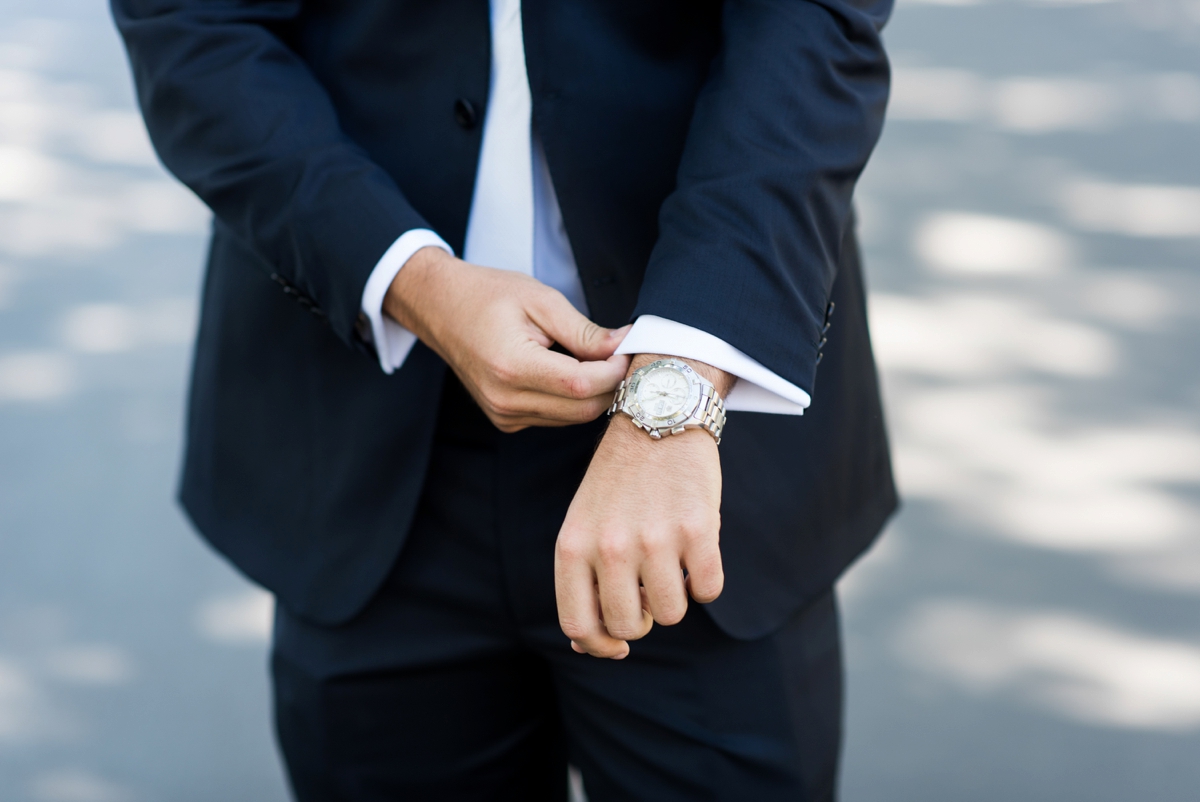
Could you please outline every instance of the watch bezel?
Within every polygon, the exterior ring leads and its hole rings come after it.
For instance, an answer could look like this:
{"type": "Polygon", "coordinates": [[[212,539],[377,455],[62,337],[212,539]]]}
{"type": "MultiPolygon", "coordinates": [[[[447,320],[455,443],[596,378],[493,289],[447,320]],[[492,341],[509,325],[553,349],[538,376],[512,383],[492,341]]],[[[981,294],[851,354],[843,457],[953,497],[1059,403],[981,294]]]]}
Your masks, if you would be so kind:
{"type": "Polygon", "coordinates": [[[625,410],[641,427],[649,430],[669,430],[678,428],[691,421],[700,405],[703,386],[700,375],[685,362],[673,359],[655,361],[638,369],[631,375],[627,391],[625,410]],[[683,375],[688,386],[688,396],[682,407],[672,415],[659,417],[651,414],[637,402],[637,392],[643,378],[649,374],[660,369],[674,369],[683,375]]]}

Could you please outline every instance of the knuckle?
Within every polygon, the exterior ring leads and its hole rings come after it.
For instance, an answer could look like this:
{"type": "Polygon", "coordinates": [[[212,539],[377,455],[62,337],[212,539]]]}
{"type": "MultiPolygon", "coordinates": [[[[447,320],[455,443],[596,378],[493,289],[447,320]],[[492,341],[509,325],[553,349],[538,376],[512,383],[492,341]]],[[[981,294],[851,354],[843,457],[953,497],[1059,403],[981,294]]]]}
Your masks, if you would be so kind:
{"type": "Polygon", "coordinates": [[[717,529],[715,522],[711,520],[709,516],[693,514],[684,517],[679,523],[679,530],[690,546],[711,536],[717,529]]]}
{"type": "Polygon", "coordinates": [[[556,556],[560,562],[569,563],[584,562],[587,557],[587,551],[583,544],[576,538],[566,534],[562,534],[558,539],[556,546],[556,556]]]}
{"type": "Polygon", "coordinates": [[[567,378],[566,383],[566,392],[569,397],[576,400],[586,400],[592,395],[590,387],[586,377],[576,374],[567,378]]]}
{"type": "Polygon", "coordinates": [[[525,290],[531,303],[536,304],[542,308],[553,307],[561,293],[545,284],[535,280],[523,273],[514,272],[513,275],[520,276],[520,281],[524,282],[525,290]]]}
{"type": "Polygon", "coordinates": [[[673,603],[664,607],[655,618],[656,623],[666,626],[672,626],[679,623],[684,617],[686,610],[686,606],[678,603],[673,603]]]}
{"type": "Polygon", "coordinates": [[[507,414],[503,409],[497,394],[489,389],[481,392],[477,399],[479,406],[489,418],[495,420],[507,414]]]}
{"type": "Polygon", "coordinates": [[[630,552],[630,539],[623,534],[613,533],[602,537],[597,544],[597,554],[602,562],[608,564],[617,564],[625,562],[630,552]]]}
{"type": "Polygon", "coordinates": [[[491,392],[485,399],[488,409],[494,416],[501,418],[515,416],[518,412],[515,403],[515,399],[507,393],[503,392],[491,392]]]}
{"type": "Polygon", "coordinates": [[[580,621],[575,619],[564,619],[560,621],[560,626],[564,634],[570,639],[582,643],[586,641],[592,633],[591,628],[580,621]]]}
{"type": "Polygon", "coordinates": [[[510,361],[505,358],[494,363],[490,367],[490,372],[494,380],[501,385],[506,386],[514,384],[518,377],[519,373],[516,366],[510,361]]]}
{"type": "Polygon", "coordinates": [[[641,550],[646,556],[651,558],[667,556],[673,549],[675,538],[666,530],[655,529],[643,533],[640,540],[641,550]]]}
{"type": "Polygon", "coordinates": [[[583,342],[588,343],[596,342],[603,334],[603,329],[592,321],[586,321],[583,330],[581,334],[583,342]]]}
{"type": "Polygon", "coordinates": [[[697,601],[708,602],[716,599],[722,592],[724,579],[723,572],[718,569],[707,573],[702,577],[697,577],[692,584],[692,592],[697,601]]]}

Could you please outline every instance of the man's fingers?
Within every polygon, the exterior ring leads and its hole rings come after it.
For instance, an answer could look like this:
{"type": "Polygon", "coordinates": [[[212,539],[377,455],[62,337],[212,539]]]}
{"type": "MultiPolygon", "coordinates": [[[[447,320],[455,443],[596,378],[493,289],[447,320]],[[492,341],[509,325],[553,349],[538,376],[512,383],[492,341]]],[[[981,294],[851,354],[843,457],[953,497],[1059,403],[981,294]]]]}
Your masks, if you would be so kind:
{"type": "Polygon", "coordinates": [[[562,398],[535,391],[521,391],[513,394],[509,400],[511,407],[506,416],[533,420],[532,425],[566,425],[591,421],[605,413],[612,404],[614,394],[607,392],[592,397],[580,400],[562,398]]]}
{"type": "Polygon", "coordinates": [[[695,546],[684,555],[684,564],[688,572],[686,583],[691,597],[702,604],[714,601],[723,590],[724,577],[720,551],[714,538],[711,545],[695,546]]]}
{"type": "Polygon", "coordinates": [[[644,608],[636,571],[633,565],[625,564],[610,564],[607,570],[602,567],[598,573],[600,605],[604,628],[610,636],[621,641],[637,640],[647,635],[653,624],[653,617],[644,608]]]}
{"type": "Polygon", "coordinates": [[[598,657],[621,659],[628,655],[629,647],[625,641],[610,636],[601,620],[599,600],[593,570],[583,555],[575,553],[568,546],[564,546],[561,535],[555,554],[555,586],[560,625],[565,635],[570,638],[574,649],[598,657]]]}
{"type": "Polygon", "coordinates": [[[531,348],[527,354],[528,361],[521,367],[522,377],[520,386],[525,389],[569,399],[582,400],[606,394],[611,395],[626,375],[630,356],[617,356],[598,361],[580,361],[568,355],[540,348],[531,348]]]}
{"type": "Polygon", "coordinates": [[[629,327],[613,330],[595,324],[573,307],[560,292],[544,293],[529,311],[534,322],[549,336],[581,360],[605,360],[612,355],[623,339],[629,327]]]}
{"type": "Polygon", "coordinates": [[[672,559],[669,554],[645,566],[642,570],[642,582],[651,613],[655,622],[667,626],[673,625],[681,621],[687,610],[688,599],[682,570],[679,564],[678,558],[672,559]]]}

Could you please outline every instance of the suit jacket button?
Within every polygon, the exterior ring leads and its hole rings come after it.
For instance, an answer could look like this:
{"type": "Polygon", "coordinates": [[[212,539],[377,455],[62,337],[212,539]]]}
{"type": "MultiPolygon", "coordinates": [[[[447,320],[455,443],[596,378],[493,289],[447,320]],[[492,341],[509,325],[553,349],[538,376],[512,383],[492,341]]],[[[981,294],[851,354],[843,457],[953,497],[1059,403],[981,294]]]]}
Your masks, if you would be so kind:
{"type": "Polygon", "coordinates": [[[454,118],[458,125],[466,130],[470,130],[474,128],[478,121],[478,116],[474,105],[468,100],[464,98],[460,98],[455,102],[454,109],[454,118]]]}

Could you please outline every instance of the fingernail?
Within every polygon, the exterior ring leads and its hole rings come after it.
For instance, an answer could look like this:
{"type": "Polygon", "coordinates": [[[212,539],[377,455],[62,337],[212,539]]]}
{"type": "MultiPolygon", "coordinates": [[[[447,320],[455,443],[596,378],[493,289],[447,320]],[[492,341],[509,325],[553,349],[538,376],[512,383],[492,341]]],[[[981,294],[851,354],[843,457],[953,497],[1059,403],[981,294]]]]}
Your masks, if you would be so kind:
{"type": "Polygon", "coordinates": [[[610,338],[616,338],[625,336],[632,327],[632,324],[628,324],[620,328],[614,330],[610,330],[609,335],[610,338]]]}

